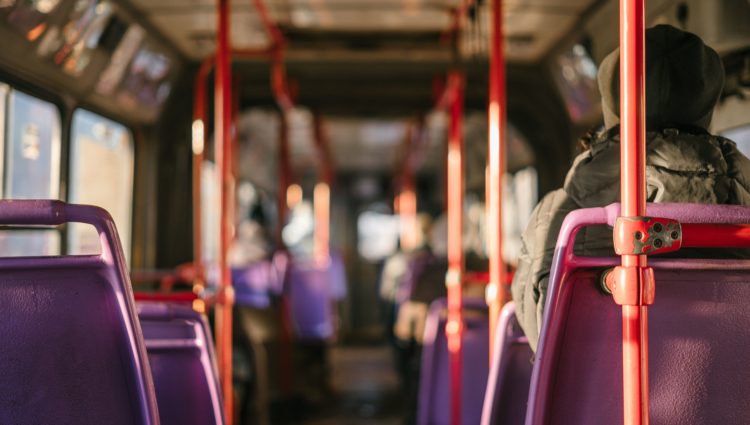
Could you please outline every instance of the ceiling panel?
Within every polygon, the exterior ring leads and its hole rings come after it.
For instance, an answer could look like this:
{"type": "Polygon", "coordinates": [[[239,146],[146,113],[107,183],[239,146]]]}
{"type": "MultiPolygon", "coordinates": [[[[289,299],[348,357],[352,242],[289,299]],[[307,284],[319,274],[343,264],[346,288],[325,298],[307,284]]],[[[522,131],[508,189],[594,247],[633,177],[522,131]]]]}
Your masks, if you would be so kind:
{"type": "Polygon", "coordinates": [[[531,62],[539,59],[563,36],[575,25],[578,15],[571,13],[550,13],[539,10],[528,10],[521,12],[511,12],[506,15],[505,26],[507,53],[510,60],[531,62]]]}
{"type": "MultiPolygon", "coordinates": [[[[451,27],[451,12],[463,0],[265,0],[274,20],[286,28],[294,29],[296,34],[315,34],[321,32],[340,34],[345,45],[348,36],[366,33],[376,34],[439,33],[451,27]]],[[[535,61],[545,54],[552,45],[571,29],[580,15],[595,0],[505,0],[505,31],[508,36],[508,59],[512,61],[535,61]]],[[[216,22],[215,0],[133,0],[134,4],[178,46],[188,57],[198,60],[213,52],[216,22]]],[[[250,0],[232,0],[232,44],[238,48],[256,48],[266,45],[268,40],[250,0]]],[[[486,55],[486,42],[489,12],[485,8],[481,24],[475,24],[476,28],[471,35],[479,40],[468,41],[477,54],[486,55]]],[[[352,54],[359,54],[356,48],[351,48],[352,54]]],[[[376,35],[371,43],[379,43],[376,35]]],[[[410,51],[419,50],[409,47],[410,51]]]]}
{"type": "MultiPolygon", "coordinates": [[[[155,25],[163,30],[166,36],[173,40],[182,52],[192,59],[199,60],[211,54],[214,50],[216,25],[215,14],[186,13],[184,14],[160,14],[151,16],[151,20],[155,25]]],[[[238,11],[232,14],[230,23],[231,37],[231,43],[236,48],[262,48],[268,44],[268,38],[254,14],[247,11],[238,11]]]]}
{"type": "Polygon", "coordinates": [[[366,7],[361,10],[348,9],[342,10],[331,10],[323,9],[319,10],[301,9],[294,10],[290,17],[291,24],[300,28],[309,28],[319,30],[328,30],[352,32],[363,31],[367,32],[380,31],[418,32],[425,31],[439,31],[450,24],[450,19],[448,14],[440,10],[424,10],[411,14],[404,13],[401,9],[380,9],[369,11],[366,7]]]}

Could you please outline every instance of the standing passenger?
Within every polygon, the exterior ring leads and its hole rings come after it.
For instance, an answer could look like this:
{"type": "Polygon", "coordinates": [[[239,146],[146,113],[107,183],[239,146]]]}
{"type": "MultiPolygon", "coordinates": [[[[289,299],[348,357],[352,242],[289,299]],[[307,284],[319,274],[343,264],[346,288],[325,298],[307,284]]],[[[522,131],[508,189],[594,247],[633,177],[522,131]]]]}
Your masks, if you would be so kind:
{"type": "MultiPolygon", "coordinates": [[[[646,177],[648,202],[663,202],[750,205],[750,160],[740,153],[733,141],[708,133],[713,110],[721,94],[724,78],[723,66],[717,53],[695,35],[667,25],[660,25],[646,30],[646,177]]],[[[593,138],[588,149],[577,157],[568,173],[563,187],[546,195],[536,208],[522,237],[523,244],[512,288],[519,322],[524,330],[534,351],[537,347],[555,245],[563,220],[574,209],[605,206],[620,200],[619,50],[615,50],[602,62],[598,77],[605,125],[604,130],[593,138]]],[[[582,230],[576,238],[575,250],[578,255],[614,255],[611,229],[596,227],[582,230]]]]}

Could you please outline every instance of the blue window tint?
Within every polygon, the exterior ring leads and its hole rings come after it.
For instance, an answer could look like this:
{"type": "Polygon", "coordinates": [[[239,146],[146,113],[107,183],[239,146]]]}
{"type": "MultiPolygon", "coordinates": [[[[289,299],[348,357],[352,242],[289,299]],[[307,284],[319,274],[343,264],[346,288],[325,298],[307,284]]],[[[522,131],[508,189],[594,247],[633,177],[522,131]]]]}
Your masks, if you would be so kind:
{"type": "Polygon", "coordinates": [[[52,104],[16,91],[11,91],[9,98],[7,120],[7,135],[5,157],[5,180],[3,197],[15,199],[57,199],[59,194],[60,132],[60,121],[58,109],[52,104]]]}
{"type": "MultiPolygon", "coordinates": [[[[95,205],[106,209],[114,219],[127,259],[130,252],[132,205],[134,157],[132,133],[123,125],[85,110],[76,110],[73,116],[70,153],[69,203],[95,205]]],[[[89,254],[99,252],[99,241],[97,233],[89,226],[72,224],[68,230],[68,251],[72,254],[89,254]]]]}
{"type": "MultiPolygon", "coordinates": [[[[7,86],[0,84],[0,146],[4,146],[4,170],[3,199],[53,199],[59,196],[60,120],[57,108],[52,104],[19,92],[10,90],[7,86]]],[[[55,229],[2,229],[0,233],[0,256],[23,256],[56,255],[60,253],[60,232],[55,229]]]]}
{"type": "Polygon", "coordinates": [[[722,132],[722,136],[727,138],[733,141],[737,144],[738,149],[746,156],[750,156],[750,125],[746,125],[739,127],[735,128],[722,132]]]}
{"type": "Polygon", "coordinates": [[[27,230],[14,229],[10,230],[0,230],[0,256],[6,257],[25,256],[47,256],[60,254],[60,235],[59,231],[55,229],[33,230],[27,230]]]}

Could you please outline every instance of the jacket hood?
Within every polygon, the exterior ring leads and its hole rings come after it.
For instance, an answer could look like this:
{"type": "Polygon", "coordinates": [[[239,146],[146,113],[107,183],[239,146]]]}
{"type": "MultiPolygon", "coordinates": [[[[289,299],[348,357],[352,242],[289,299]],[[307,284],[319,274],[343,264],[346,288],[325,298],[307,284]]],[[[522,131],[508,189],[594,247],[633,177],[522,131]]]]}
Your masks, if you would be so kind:
{"type": "MultiPolygon", "coordinates": [[[[646,125],[649,130],[656,130],[671,127],[696,126],[707,129],[710,123],[713,110],[720,96],[724,82],[724,72],[722,63],[716,51],[705,45],[699,37],[693,34],[668,25],[659,25],[646,30],[646,125]]],[[[620,107],[620,52],[618,48],[607,56],[600,65],[598,77],[599,88],[602,98],[602,107],[606,129],[611,128],[619,123],[620,107]]]]}

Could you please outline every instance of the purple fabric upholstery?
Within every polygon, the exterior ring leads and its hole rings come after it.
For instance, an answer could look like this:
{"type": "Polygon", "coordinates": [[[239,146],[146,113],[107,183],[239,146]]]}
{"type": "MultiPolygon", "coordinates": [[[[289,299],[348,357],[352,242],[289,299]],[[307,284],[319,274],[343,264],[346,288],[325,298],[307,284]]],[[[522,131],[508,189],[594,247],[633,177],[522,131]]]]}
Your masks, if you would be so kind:
{"type": "Polygon", "coordinates": [[[233,267],[231,271],[232,277],[232,281],[235,291],[236,299],[236,303],[241,306],[245,306],[257,308],[265,308],[270,306],[271,302],[271,295],[276,287],[279,276],[274,267],[272,261],[260,261],[243,267],[233,267]]]}
{"type": "Polygon", "coordinates": [[[484,402],[481,425],[523,425],[525,421],[527,402],[532,369],[532,357],[533,353],[524,334],[517,322],[515,314],[515,304],[510,302],[504,306],[500,316],[494,343],[494,349],[484,402]]]}
{"type": "Polygon", "coordinates": [[[283,251],[277,251],[270,260],[263,260],[241,267],[233,267],[231,271],[237,305],[257,308],[266,308],[270,306],[272,297],[282,295],[289,262],[288,254],[283,251]]]}
{"type": "Polygon", "coordinates": [[[311,264],[302,264],[294,261],[289,270],[288,291],[291,316],[296,335],[302,340],[324,340],[332,338],[334,334],[334,321],[331,288],[328,270],[311,264]]]}
{"type": "Polygon", "coordinates": [[[331,251],[330,261],[326,264],[317,264],[313,261],[307,261],[300,259],[293,259],[288,265],[286,274],[287,278],[286,283],[290,306],[290,312],[296,335],[302,340],[315,341],[331,339],[334,335],[335,329],[334,323],[335,319],[334,303],[344,298],[347,292],[347,286],[345,269],[342,257],[336,251],[331,251]]]}
{"type": "Polygon", "coordinates": [[[331,290],[331,296],[333,300],[340,301],[346,297],[347,293],[347,281],[346,270],[343,257],[340,253],[335,250],[331,249],[330,254],[330,262],[328,268],[331,290]]]}
{"type": "Polygon", "coordinates": [[[67,204],[57,201],[5,201],[0,201],[0,225],[58,225],[69,222],[87,223],[95,227],[100,235],[101,251],[100,255],[0,258],[0,311],[4,317],[0,324],[0,365],[4,366],[0,385],[0,424],[158,424],[159,420],[148,361],[134,307],[132,291],[116,229],[109,214],[100,208],[67,204]]]}
{"type": "Polygon", "coordinates": [[[219,425],[224,423],[220,395],[220,390],[211,333],[203,317],[190,308],[164,303],[141,302],[137,306],[141,325],[153,375],[161,423],[163,425],[219,425]]]}
{"type": "MultiPolygon", "coordinates": [[[[449,356],[445,331],[447,303],[445,299],[439,299],[432,303],[429,310],[425,330],[420,376],[419,399],[417,425],[450,424],[450,381],[449,356]]],[[[462,395],[462,422],[467,425],[479,424],[487,379],[489,358],[489,330],[486,303],[480,299],[465,299],[463,305],[465,310],[464,321],[462,395]]]]}
{"type": "MultiPolygon", "coordinates": [[[[649,257],[649,263],[656,272],[656,302],[649,308],[650,416],[652,423],[662,425],[693,424],[749,424],[750,416],[746,401],[750,395],[750,349],[750,308],[750,260],[715,260],[663,259],[649,257]]],[[[602,270],[618,263],[619,258],[581,258],[573,256],[572,245],[576,231],[586,225],[607,223],[611,225],[619,212],[617,204],[608,207],[575,211],[566,218],[558,242],[537,358],[533,372],[527,416],[527,425],[556,424],[594,425],[622,423],[621,309],[597,288],[602,270]]],[[[673,218],[685,223],[750,223],[750,208],[685,204],[655,204],[648,206],[648,215],[673,218]]]]}

